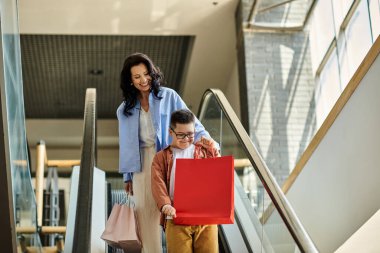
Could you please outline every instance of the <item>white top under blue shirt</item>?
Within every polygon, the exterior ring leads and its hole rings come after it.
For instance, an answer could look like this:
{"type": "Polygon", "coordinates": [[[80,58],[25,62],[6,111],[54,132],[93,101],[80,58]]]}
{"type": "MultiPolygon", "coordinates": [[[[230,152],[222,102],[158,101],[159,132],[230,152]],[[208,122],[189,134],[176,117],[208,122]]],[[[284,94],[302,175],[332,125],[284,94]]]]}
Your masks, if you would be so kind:
{"type": "MultiPolygon", "coordinates": [[[[125,182],[131,180],[134,172],[140,172],[142,167],[140,149],[141,147],[139,131],[140,127],[140,120],[141,106],[139,100],[137,100],[136,105],[129,111],[133,114],[129,116],[124,115],[123,111],[124,107],[124,102],[117,108],[117,116],[119,124],[119,172],[122,173],[125,182]]],[[[165,87],[161,87],[158,96],[162,97],[162,99],[157,99],[151,91],[149,98],[149,109],[148,113],[150,113],[153,125],[155,137],[155,146],[157,152],[168,146],[172,141],[169,133],[170,119],[171,113],[180,109],[187,109],[186,105],[179,95],[174,90],[165,87]]],[[[199,140],[203,136],[209,138],[211,137],[197,118],[195,121],[195,142],[199,140]]]]}
{"type": "Polygon", "coordinates": [[[140,139],[139,137],[140,143],[140,148],[148,147],[152,147],[155,143],[155,133],[152,121],[151,115],[148,109],[147,113],[144,109],[141,109],[140,116],[140,124],[139,133],[140,139]]]}

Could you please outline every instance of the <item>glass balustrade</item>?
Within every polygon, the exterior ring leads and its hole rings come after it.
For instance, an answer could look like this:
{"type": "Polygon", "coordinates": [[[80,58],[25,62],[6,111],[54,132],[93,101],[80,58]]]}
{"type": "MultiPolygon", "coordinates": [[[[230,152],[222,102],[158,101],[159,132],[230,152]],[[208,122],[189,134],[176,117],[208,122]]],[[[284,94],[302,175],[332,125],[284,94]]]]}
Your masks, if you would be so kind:
{"type": "MultiPolygon", "coordinates": [[[[258,249],[262,252],[290,252],[288,253],[300,252],[297,245],[283,221],[274,207],[271,200],[270,194],[264,186],[251,163],[252,158],[246,150],[243,143],[239,139],[231,123],[226,116],[213,93],[209,93],[204,102],[200,112],[199,118],[214,140],[219,143],[222,156],[231,155],[235,158],[235,171],[237,176],[246,195],[245,199],[249,204],[247,208],[251,221],[240,220],[241,223],[252,223],[255,227],[256,234],[246,235],[247,239],[250,240],[249,236],[258,237],[261,244],[260,246],[256,245],[254,246],[256,250],[250,249],[255,253],[258,249]]],[[[237,192],[241,192],[237,187],[235,182],[235,200],[237,192]]],[[[257,241],[252,238],[253,241],[257,241]]]]}
{"type": "Polygon", "coordinates": [[[32,186],[25,129],[25,119],[21,65],[20,46],[18,24],[17,1],[7,0],[0,0],[1,8],[1,32],[3,60],[3,66],[5,93],[3,96],[6,101],[6,118],[8,141],[5,145],[8,145],[10,164],[11,175],[12,183],[14,211],[17,236],[18,251],[22,252],[21,246],[30,246],[35,248],[34,252],[41,252],[41,243],[37,231],[35,194],[32,186]]]}

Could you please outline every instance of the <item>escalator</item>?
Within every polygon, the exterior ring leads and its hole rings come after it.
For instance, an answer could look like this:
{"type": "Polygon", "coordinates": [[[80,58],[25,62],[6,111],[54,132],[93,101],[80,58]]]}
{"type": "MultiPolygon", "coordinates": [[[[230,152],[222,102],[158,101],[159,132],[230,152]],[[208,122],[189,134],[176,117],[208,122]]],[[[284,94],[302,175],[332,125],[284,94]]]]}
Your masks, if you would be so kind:
{"type": "MultiPolygon", "coordinates": [[[[317,252],[316,248],[301,224],[284,195],[272,176],[227,100],[220,90],[206,90],[201,103],[198,117],[210,134],[220,145],[222,155],[233,155],[235,159],[235,223],[230,225],[223,225],[219,226],[220,253],[271,252],[317,252]],[[266,223],[267,208],[271,206],[275,207],[273,212],[278,214],[279,219],[270,223],[266,223]]],[[[106,252],[116,252],[106,246],[105,242],[99,239],[104,229],[107,215],[110,209],[110,205],[107,206],[107,197],[110,198],[112,189],[107,186],[105,172],[96,168],[96,93],[95,89],[89,89],[86,95],[83,138],[80,165],[74,167],[71,177],[71,184],[69,206],[65,237],[64,252],[76,253],[81,252],[101,253],[106,252]]],[[[36,252],[42,252],[42,247],[33,247],[37,248],[36,252]]],[[[34,235],[38,234],[38,229],[34,229],[34,235]]]]}
{"type": "MultiPolygon", "coordinates": [[[[322,141],[319,145],[319,152],[324,152],[323,159],[309,160],[307,172],[297,179],[297,183],[293,187],[294,191],[287,194],[297,208],[299,217],[304,221],[315,219],[309,210],[317,211],[321,218],[314,227],[309,227],[322,252],[331,252],[344,242],[344,238],[324,246],[321,242],[327,242],[326,237],[331,237],[330,233],[317,233],[334,223],[336,234],[340,235],[347,231],[347,219],[353,226],[344,236],[348,237],[364,222],[374,209],[378,210],[377,195],[371,189],[378,190],[378,177],[373,176],[373,169],[378,167],[378,156],[372,152],[379,150],[378,139],[374,138],[379,119],[369,112],[379,107],[377,96],[379,92],[376,80],[380,62],[376,58],[380,51],[379,39],[371,60],[364,60],[365,71],[359,68],[364,83],[346,106],[347,110],[338,115],[331,129],[339,133],[343,126],[350,125],[348,137],[356,145],[349,145],[345,142],[339,142],[340,135],[316,136],[322,141]],[[344,173],[337,173],[337,168],[346,171],[349,167],[354,179],[363,178],[360,188],[364,191],[358,191],[349,183],[337,183],[337,179],[344,173]],[[331,210],[326,207],[323,195],[335,197],[334,201],[344,204],[336,215],[331,215],[331,210]],[[371,131],[356,130],[352,123],[370,122],[371,131]],[[355,195],[356,202],[364,203],[355,206],[357,210],[353,212],[351,197],[346,199],[344,195],[355,195]],[[354,153],[359,149],[365,152],[358,160],[358,155],[347,158],[347,154],[354,153]],[[316,178],[314,172],[326,171],[326,175],[316,178]],[[337,143],[341,145],[339,152],[330,148],[336,148],[337,143]],[[330,171],[334,171],[338,176],[332,178],[330,171]],[[363,208],[367,202],[371,204],[370,208],[363,208]],[[325,191],[321,192],[319,186],[323,184],[325,191]],[[374,62],[370,70],[368,62],[374,62]],[[328,167],[335,164],[334,170],[328,167]],[[358,218],[359,209],[363,210],[358,218]],[[329,155],[334,152],[334,159],[329,155]],[[314,207],[310,201],[317,203],[314,207]],[[326,178],[331,179],[326,184],[326,178]],[[338,184],[341,189],[336,190],[338,184]],[[371,197],[373,201],[366,201],[371,197]],[[368,140],[362,141],[364,137],[368,140]]],[[[198,117],[210,134],[220,145],[222,155],[232,155],[235,159],[235,224],[219,226],[220,252],[232,253],[259,252],[318,252],[313,242],[306,232],[292,208],[225,97],[221,91],[209,89],[205,92],[200,107],[198,117]]],[[[110,252],[99,238],[104,228],[107,214],[107,187],[104,173],[96,168],[96,105],[95,90],[88,92],[86,99],[84,134],[80,167],[74,168],[73,173],[68,222],[66,227],[65,252],[110,252]]],[[[14,168],[12,176],[15,220],[19,249],[23,240],[28,241],[31,252],[43,252],[39,236],[48,230],[37,222],[35,201],[26,159],[12,159],[14,168]]],[[[348,85],[343,97],[349,97],[346,93],[355,89],[348,85]]],[[[4,202],[9,208],[14,206],[4,202]]],[[[28,252],[23,250],[17,252],[28,252]]]]}
{"type": "MultiPolygon", "coordinates": [[[[31,174],[26,169],[24,163],[19,162],[22,168],[17,168],[12,179],[17,195],[15,207],[17,242],[17,249],[10,251],[27,253],[36,252],[66,252],[70,253],[81,252],[106,253],[106,243],[99,238],[104,230],[107,213],[107,189],[105,172],[96,167],[96,89],[87,89],[85,103],[84,121],[80,160],[47,160],[45,143],[41,140],[37,147],[37,165],[35,179],[35,195],[33,194],[32,186],[31,174]],[[61,166],[56,163],[64,163],[63,168],[72,167],[70,193],[66,226],[46,226],[43,222],[43,214],[42,209],[53,211],[53,202],[44,203],[43,199],[44,191],[44,170],[49,169],[48,178],[53,170],[61,166]],[[48,246],[43,246],[41,239],[47,235],[49,239],[48,246]]],[[[56,194],[58,189],[57,176],[53,183],[56,194]]]]}
{"type": "MultiPolygon", "coordinates": [[[[300,222],[286,198],[272,175],[222,92],[210,89],[205,92],[199,110],[198,117],[210,134],[220,145],[221,155],[233,155],[235,159],[235,224],[219,226],[219,232],[220,252],[230,253],[261,252],[282,252],[286,253],[305,252],[318,252],[315,246],[300,222]],[[268,207],[274,207],[272,213],[278,214],[278,220],[267,223],[268,207]]],[[[76,210],[76,215],[72,211],[68,220],[65,247],[65,252],[112,252],[111,248],[105,251],[104,244],[94,245],[98,242],[106,220],[98,217],[105,217],[106,203],[105,175],[100,175],[95,166],[96,156],[96,121],[95,102],[91,102],[93,109],[86,109],[85,115],[89,115],[89,119],[85,121],[83,144],[80,175],[75,177],[75,173],[79,173],[79,169],[73,171],[73,177],[78,181],[77,188],[77,198],[69,199],[77,206],[68,210],[76,210]],[[100,186],[98,181],[95,185],[93,180],[99,180],[104,187],[94,194],[94,185],[100,186]],[[104,202],[95,204],[94,200],[99,199],[99,194],[104,194],[104,202]],[[93,211],[97,209],[102,209],[101,214],[93,211]],[[86,196],[97,196],[97,198],[90,198],[86,196]]]]}
{"type": "Polygon", "coordinates": [[[87,89],[86,96],[84,118],[84,126],[80,166],[74,167],[71,178],[71,182],[69,210],[67,222],[67,228],[65,238],[65,248],[64,252],[77,253],[81,252],[102,253],[106,252],[106,243],[99,238],[104,230],[107,214],[107,190],[105,172],[96,167],[97,146],[96,143],[96,121],[97,117],[96,110],[96,89],[87,89]]]}

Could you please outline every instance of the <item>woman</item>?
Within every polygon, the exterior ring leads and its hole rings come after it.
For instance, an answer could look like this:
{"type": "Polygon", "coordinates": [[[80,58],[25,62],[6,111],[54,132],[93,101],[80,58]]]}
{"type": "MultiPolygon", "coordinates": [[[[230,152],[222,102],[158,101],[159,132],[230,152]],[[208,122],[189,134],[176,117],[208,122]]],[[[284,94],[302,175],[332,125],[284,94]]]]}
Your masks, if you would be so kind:
{"type": "MultiPolygon", "coordinates": [[[[161,239],[161,234],[159,224],[160,214],[155,204],[151,190],[151,166],[152,160],[156,152],[161,150],[171,143],[171,138],[169,134],[170,117],[172,112],[187,107],[181,98],[174,90],[160,86],[164,83],[163,75],[148,56],[140,53],[135,53],[126,58],[121,74],[121,81],[120,86],[123,93],[124,100],[117,110],[117,115],[119,123],[119,143],[120,147],[119,162],[119,170],[123,175],[126,192],[134,196],[135,204],[135,208],[140,229],[141,238],[143,246],[143,253],[162,252],[161,239]]],[[[205,147],[215,145],[208,133],[196,118],[195,129],[195,141],[200,141],[205,147]]]]}

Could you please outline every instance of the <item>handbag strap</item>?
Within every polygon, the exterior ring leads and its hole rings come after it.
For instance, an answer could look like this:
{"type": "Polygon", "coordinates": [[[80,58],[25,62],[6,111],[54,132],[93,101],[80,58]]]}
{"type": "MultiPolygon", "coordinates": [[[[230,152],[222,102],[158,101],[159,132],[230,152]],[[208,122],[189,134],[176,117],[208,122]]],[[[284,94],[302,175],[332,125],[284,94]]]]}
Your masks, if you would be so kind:
{"type": "Polygon", "coordinates": [[[132,196],[128,193],[127,193],[123,190],[112,190],[112,205],[116,204],[123,205],[127,205],[134,208],[135,207],[135,203],[132,196]]]}
{"type": "Polygon", "coordinates": [[[135,201],[134,203],[133,199],[129,193],[125,193],[123,197],[119,204],[122,205],[128,205],[129,207],[133,207],[134,209],[135,205],[135,201]]]}

